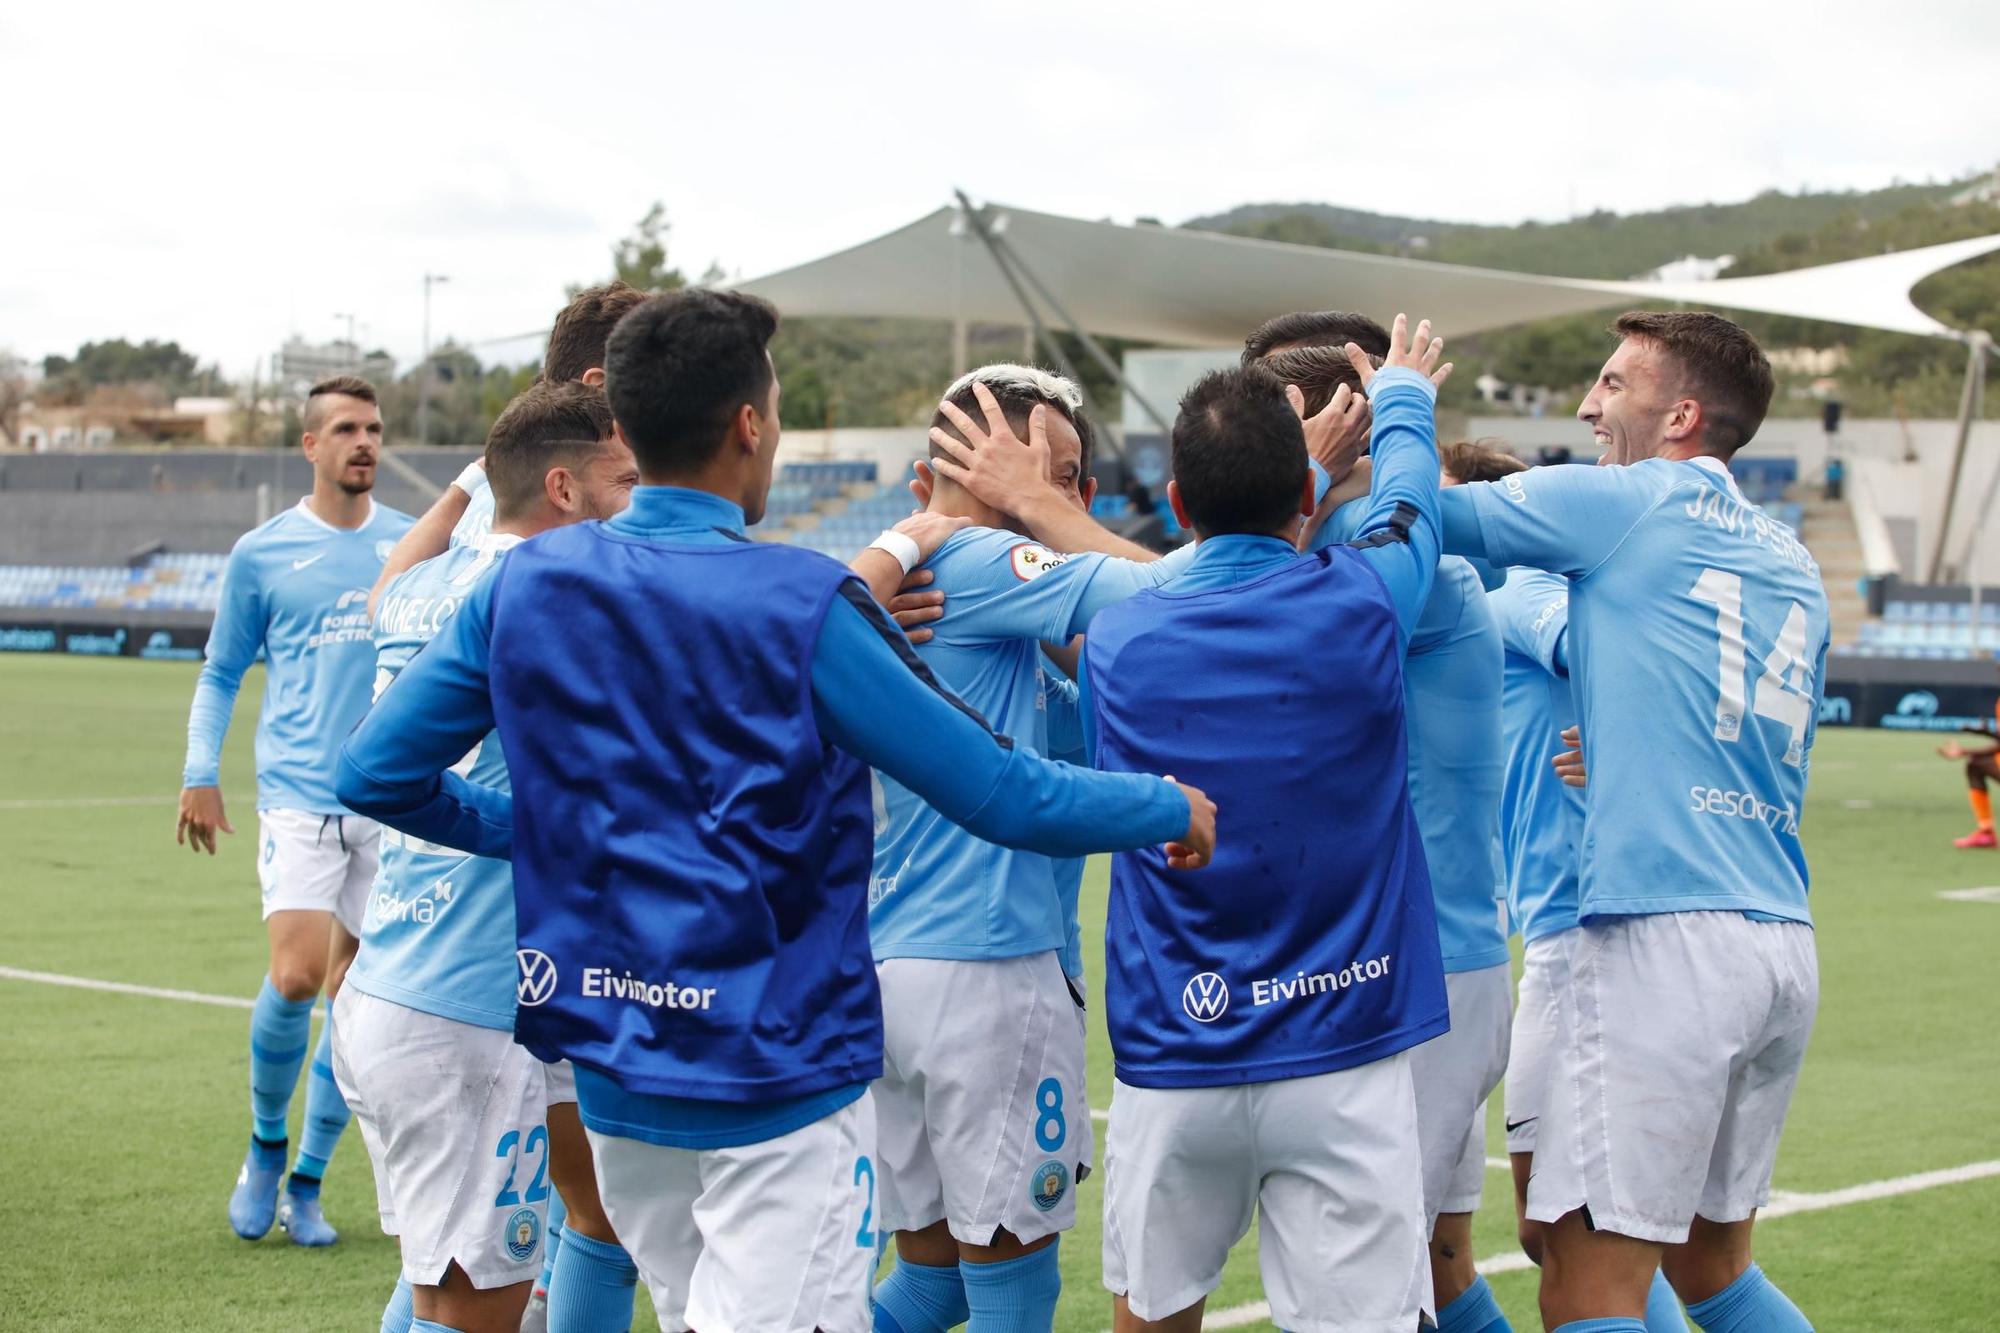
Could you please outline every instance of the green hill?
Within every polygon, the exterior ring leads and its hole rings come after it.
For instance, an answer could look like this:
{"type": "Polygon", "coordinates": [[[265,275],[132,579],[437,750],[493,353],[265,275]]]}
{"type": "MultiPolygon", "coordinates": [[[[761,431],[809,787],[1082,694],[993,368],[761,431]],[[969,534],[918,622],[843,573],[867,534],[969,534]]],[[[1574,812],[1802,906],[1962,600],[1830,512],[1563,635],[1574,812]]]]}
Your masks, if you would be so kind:
{"type": "Polygon", "coordinates": [[[1253,204],[1183,223],[1186,228],[1335,248],[1408,255],[1442,262],[1573,277],[1630,278],[1684,256],[1742,255],[1786,234],[1809,234],[1845,219],[1871,221],[1946,202],[1963,184],[1896,185],[1875,191],[1788,194],[1773,190],[1735,204],[1700,204],[1627,215],[1601,211],[1559,223],[1526,222],[1506,227],[1370,213],[1326,204],[1253,204]]]}

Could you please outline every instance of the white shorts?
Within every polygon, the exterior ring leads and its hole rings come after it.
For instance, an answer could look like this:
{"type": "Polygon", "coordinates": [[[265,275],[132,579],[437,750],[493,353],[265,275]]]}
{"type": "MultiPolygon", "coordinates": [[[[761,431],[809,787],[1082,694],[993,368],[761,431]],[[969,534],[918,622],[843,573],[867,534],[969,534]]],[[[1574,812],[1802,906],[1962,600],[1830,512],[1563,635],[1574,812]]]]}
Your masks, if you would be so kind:
{"type": "Polygon", "coordinates": [[[362,932],[367,901],[378,867],[380,825],[356,815],[324,815],[292,810],[260,809],[257,863],[262,893],[262,915],[267,919],[277,911],[306,910],[332,913],[344,928],[358,939],[362,932]]]}
{"type": "Polygon", "coordinates": [[[1804,923],[1752,921],[1738,912],[1683,912],[1597,921],[1563,933],[1556,1032],[1527,1207],[1528,1218],[1549,1223],[1582,1206],[1594,1228],[1667,1245],[1685,1241],[1694,1215],[1722,1223],[1744,1220],[1767,1202],[1778,1143],[1817,1008],[1818,980],[1814,933],[1804,923]]]}
{"type": "Polygon", "coordinates": [[[1077,1153],[1077,1183],[1081,1183],[1095,1167],[1094,1139],[1094,1118],[1091,1114],[1088,1087],[1088,991],[1087,978],[1081,974],[1066,978],[1073,997],[1076,1001],[1075,1020],[1085,1054],[1079,1081],[1081,1110],[1072,1116],[1076,1123],[1085,1126],[1085,1131],[1076,1136],[1074,1143],[1077,1153]]]}
{"type": "Polygon", "coordinates": [[[1480,1207],[1485,1173],[1484,1109],[1487,1097],[1499,1085],[1508,1065],[1511,992],[1510,966],[1504,963],[1492,967],[1445,974],[1450,1016],[1450,1030],[1411,1050],[1427,1216],[1432,1227],[1439,1213],[1471,1213],[1480,1207]]]}
{"type": "Polygon", "coordinates": [[[546,1095],[546,1105],[551,1106],[563,1103],[574,1103],[578,1101],[574,1064],[566,1059],[547,1063],[544,1067],[546,1095]]]}
{"type": "Polygon", "coordinates": [[[871,1280],[878,1252],[873,1102],[866,1094],[837,1112],[778,1138],[739,1147],[703,1150],[669,1148],[587,1130],[604,1211],[652,1295],[660,1328],[719,1333],[865,1333],[871,1326],[871,1280]]]}
{"type": "Polygon", "coordinates": [[[549,1191],[544,1066],[502,1030],[487,1029],[426,1013],[344,986],[336,999],[333,1063],[336,1082],[360,1128],[374,1171],[383,1231],[400,1239],[404,1276],[415,1285],[439,1285],[454,1260],[478,1289],[490,1289],[533,1280],[541,1268],[549,1191]]]}
{"type": "Polygon", "coordinates": [[[1556,1029],[1558,995],[1554,977],[1561,975],[1565,930],[1536,938],[1524,944],[1522,973],[1514,1016],[1504,1096],[1504,1120],[1508,1153],[1533,1153],[1546,1098],[1556,1029]]]}
{"type": "Polygon", "coordinates": [[[1090,1157],[1092,1128],[1084,1082],[1084,1015],[1053,951],[1010,959],[987,961],[891,959],[878,964],[885,1024],[884,1073],[870,1091],[876,1107],[882,1230],[916,1230],[944,1220],[961,1244],[991,1245],[1002,1228],[1026,1244],[1074,1226],[1076,1173],[1090,1157]]]}
{"type": "Polygon", "coordinates": [[[1141,1319],[1158,1320],[1190,1307],[1216,1289],[1229,1251],[1261,1212],[1258,1261],[1273,1323],[1296,1333],[1408,1333],[1431,1308],[1431,1287],[1409,1051],[1355,1068],[1306,1078],[1231,1087],[1156,1090],[1114,1083],[1105,1158],[1104,1281],[1141,1319]]]}

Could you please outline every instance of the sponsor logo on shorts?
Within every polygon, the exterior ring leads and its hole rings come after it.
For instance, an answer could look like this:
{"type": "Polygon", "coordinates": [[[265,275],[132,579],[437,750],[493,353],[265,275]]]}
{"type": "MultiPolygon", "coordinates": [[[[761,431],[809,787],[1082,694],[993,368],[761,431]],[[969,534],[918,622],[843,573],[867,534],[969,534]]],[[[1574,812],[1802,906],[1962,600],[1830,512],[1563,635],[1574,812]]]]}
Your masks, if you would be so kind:
{"type": "Polygon", "coordinates": [[[532,1208],[523,1206],[512,1213],[506,1221],[503,1231],[503,1239],[508,1256],[517,1261],[526,1261],[536,1253],[539,1245],[542,1227],[541,1219],[532,1208]]]}
{"type": "Polygon", "coordinates": [[[1309,974],[1299,969],[1293,978],[1260,979],[1252,983],[1252,1003],[1259,1006],[1314,996],[1337,993],[1353,986],[1385,977],[1389,974],[1392,955],[1384,955],[1379,958],[1352,962],[1340,968],[1309,974]]]}
{"type": "Polygon", "coordinates": [[[1184,1011],[1197,1022],[1207,1024],[1219,1019],[1229,1008],[1229,987],[1225,979],[1215,972],[1203,972],[1191,978],[1184,986],[1182,1000],[1184,1011]]]}
{"type": "Polygon", "coordinates": [[[555,993],[557,982],[557,971],[552,959],[542,951],[531,949],[517,949],[517,959],[521,974],[517,987],[517,1002],[524,1007],[535,1007],[546,1003],[555,993]]]}
{"type": "Polygon", "coordinates": [[[1070,1183],[1069,1167],[1057,1160],[1049,1159],[1035,1168],[1030,1178],[1030,1197],[1037,1209],[1044,1212],[1052,1211],[1067,1194],[1070,1183]]]}

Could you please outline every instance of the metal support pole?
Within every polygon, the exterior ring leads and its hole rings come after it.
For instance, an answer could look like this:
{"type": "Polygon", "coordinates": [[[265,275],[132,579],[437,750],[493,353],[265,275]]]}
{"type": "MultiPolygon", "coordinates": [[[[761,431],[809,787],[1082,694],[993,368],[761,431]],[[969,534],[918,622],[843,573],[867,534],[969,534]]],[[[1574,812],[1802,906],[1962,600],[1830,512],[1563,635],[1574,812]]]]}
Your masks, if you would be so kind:
{"type": "Polygon", "coordinates": [[[1985,361],[1992,342],[1991,335],[1979,330],[1966,335],[1968,346],[1968,360],[1952,460],[1943,502],[1943,508],[1926,575],[1926,582],[1938,582],[1944,574],[1944,557],[1971,428],[1982,395],[1985,361]]]}
{"type": "Polygon", "coordinates": [[[1128,394],[1153,421],[1163,435],[1171,436],[1172,425],[1123,375],[1122,370],[1097,340],[1086,332],[1004,238],[996,237],[993,242],[1004,250],[1026,280],[1066,325],[1104,372],[1128,394]]]}
{"type": "MultiPolygon", "coordinates": [[[[999,246],[997,240],[981,214],[975,209],[962,191],[956,191],[957,196],[969,226],[984,246],[1030,320],[1038,341],[1063,374],[1083,389],[1082,381],[1075,368],[1043,323],[1037,309],[1014,272],[1007,255],[999,246]]],[[[1086,405],[1089,396],[1085,390],[1086,405]]]]}

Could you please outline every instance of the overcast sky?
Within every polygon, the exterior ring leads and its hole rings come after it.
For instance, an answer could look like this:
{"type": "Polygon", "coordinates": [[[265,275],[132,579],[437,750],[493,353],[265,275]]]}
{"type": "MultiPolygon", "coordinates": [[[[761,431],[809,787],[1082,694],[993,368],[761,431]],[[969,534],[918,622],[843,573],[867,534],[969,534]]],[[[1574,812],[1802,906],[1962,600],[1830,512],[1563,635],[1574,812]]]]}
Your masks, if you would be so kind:
{"type": "MultiPolygon", "coordinates": [[[[294,332],[323,341],[357,315],[361,340],[413,359],[420,344],[423,272],[438,272],[433,339],[487,340],[545,326],[569,283],[608,275],[608,247],[658,198],[673,218],[672,258],[693,275],[713,260],[745,276],[792,264],[887,231],[943,203],[954,183],[980,197],[1063,214],[1174,222],[1243,202],[1313,200],[1418,216],[1496,222],[1746,197],[1766,187],[1863,188],[1990,169],[2000,157],[2000,5],[1991,0],[1621,3],[1209,3],[1016,0],[1005,5],[568,3],[112,4],[68,1],[0,7],[0,87],[10,112],[0,230],[0,348],[36,358],[103,337],[174,339],[236,376],[294,332]]],[[[529,361],[539,348],[526,341],[482,349],[487,359],[529,361]]]]}

